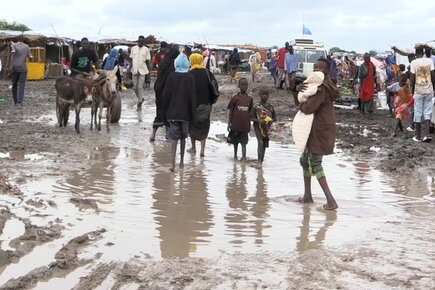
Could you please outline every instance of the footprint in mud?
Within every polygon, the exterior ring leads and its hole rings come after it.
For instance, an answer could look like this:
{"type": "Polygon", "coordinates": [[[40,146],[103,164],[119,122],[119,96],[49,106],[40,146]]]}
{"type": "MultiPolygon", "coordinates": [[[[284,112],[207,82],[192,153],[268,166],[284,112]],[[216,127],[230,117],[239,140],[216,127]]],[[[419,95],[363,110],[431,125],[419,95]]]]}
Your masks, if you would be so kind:
{"type": "Polygon", "coordinates": [[[76,206],[81,210],[89,209],[93,209],[98,212],[99,210],[99,208],[97,204],[94,200],[88,199],[75,198],[71,198],[70,201],[72,203],[76,206]]]}

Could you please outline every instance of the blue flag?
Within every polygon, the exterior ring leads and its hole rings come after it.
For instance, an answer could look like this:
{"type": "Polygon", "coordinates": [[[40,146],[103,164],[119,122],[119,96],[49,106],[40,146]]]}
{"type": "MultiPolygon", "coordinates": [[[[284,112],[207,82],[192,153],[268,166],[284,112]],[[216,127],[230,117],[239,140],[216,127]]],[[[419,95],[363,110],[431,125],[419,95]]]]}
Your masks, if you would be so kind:
{"type": "Polygon", "coordinates": [[[309,30],[304,24],[303,26],[303,35],[312,35],[311,30],[310,32],[310,28],[309,30]]]}

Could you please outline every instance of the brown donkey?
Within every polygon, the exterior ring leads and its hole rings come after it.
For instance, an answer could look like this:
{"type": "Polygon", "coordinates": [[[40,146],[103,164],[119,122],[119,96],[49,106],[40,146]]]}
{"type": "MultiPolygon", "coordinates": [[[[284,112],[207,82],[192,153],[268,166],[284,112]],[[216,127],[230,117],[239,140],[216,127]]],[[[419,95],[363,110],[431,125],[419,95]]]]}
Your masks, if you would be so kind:
{"type": "Polygon", "coordinates": [[[116,74],[119,66],[115,66],[114,70],[104,71],[96,81],[95,87],[96,86],[92,104],[91,113],[91,123],[90,128],[92,131],[94,123],[99,132],[101,130],[101,120],[104,107],[106,107],[106,122],[107,132],[110,132],[111,111],[114,100],[118,97],[118,80],[116,74]],[[99,120],[97,125],[96,117],[98,110],[100,108],[99,115],[99,120]]]}
{"type": "Polygon", "coordinates": [[[79,117],[82,105],[85,103],[91,102],[93,98],[93,92],[94,82],[91,75],[86,76],[78,75],[74,77],[64,77],[57,79],[55,84],[56,92],[56,110],[59,127],[66,126],[68,121],[70,107],[73,106],[75,110],[76,115],[75,128],[77,133],[80,133],[80,117],[79,117]]]}

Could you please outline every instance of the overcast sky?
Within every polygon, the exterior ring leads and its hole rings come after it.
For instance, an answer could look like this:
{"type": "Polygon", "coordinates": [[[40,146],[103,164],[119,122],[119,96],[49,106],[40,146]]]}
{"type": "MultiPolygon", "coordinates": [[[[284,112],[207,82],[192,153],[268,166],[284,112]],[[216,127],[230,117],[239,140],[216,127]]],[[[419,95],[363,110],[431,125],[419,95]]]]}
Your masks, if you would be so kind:
{"type": "Polygon", "coordinates": [[[25,24],[36,31],[53,33],[52,25],[59,36],[66,36],[78,39],[85,36],[95,39],[110,38],[123,38],[134,40],[140,35],[154,35],[160,40],[179,43],[198,42],[213,44],[255,44],[261,46],[283,46],[285,41],[301,37],[303,18],[306,27],[310,29],[314,40],[323,42],[327,48],[337,46],[343,49],[362,52],[374,49],[378,51],[390,50],[391,44],[410,49],[416,42],[425,42],[435,39],[435,1],[431,0],[333,0],[329,1],[317,0],[283,0],[267,1],[253,0],[247,1],[225,0],[211,1],[187,0],[120,0],[38,0],[2,1],[0,18],[25,24]]]}

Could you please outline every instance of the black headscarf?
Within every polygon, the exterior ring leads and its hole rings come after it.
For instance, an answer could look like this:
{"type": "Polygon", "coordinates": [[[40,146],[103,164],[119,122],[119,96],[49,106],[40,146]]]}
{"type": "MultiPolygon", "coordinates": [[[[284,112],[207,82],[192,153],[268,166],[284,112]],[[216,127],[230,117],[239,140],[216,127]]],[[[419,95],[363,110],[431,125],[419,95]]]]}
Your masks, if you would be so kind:
{"type": "Polygon", "coordinates": [[[164,85],[168,76],[170,73],[175,71],[174,62],[174,61],[179,54],[179,49],[177,45],[170,45],[168,51],[166,55],[163,59],[158,65],[158,71],[156,80],[154,86],[155,93],[157,98],[163,90],[164,85]]]}
{"type": "Polygon", "coordinates": [[[236,48],[234,48],[232,54],[230,56],[230,64],[233,65],[240,65],[241,63],[240,56],[238,52],[238,49],[236,48]]]}

